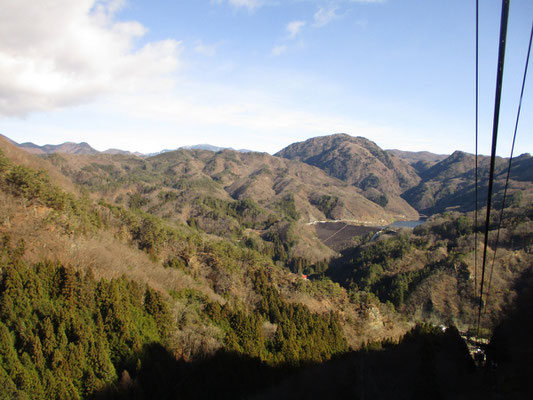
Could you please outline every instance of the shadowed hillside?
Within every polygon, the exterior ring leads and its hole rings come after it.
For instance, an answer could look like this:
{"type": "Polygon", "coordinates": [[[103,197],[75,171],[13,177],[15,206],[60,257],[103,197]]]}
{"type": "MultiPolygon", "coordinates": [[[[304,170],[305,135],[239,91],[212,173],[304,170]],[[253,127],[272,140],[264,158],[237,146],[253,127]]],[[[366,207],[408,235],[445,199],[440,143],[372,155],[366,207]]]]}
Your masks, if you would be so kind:
{"type": "Polygon", "coordinates": [[[318,137],[290,145],[276,154],[276,156],[304,162],[322,169],[329,175],[337,178],[359,189],[365,197],[393,212],[404,215],[409,218],[416,219],[417,213],[400,196],[405,190],[418,184],[420,180],[415,170],[409,165],[395,156],[384,151],[374,143],[362,137],[352,137],[346,134],[338,134],[329,136],[318,137]]]}
{"type": "Polygon", "coordinates": [[[389,153],[399,158],[408,163],[416,170],[419,175],[431,167],[435,164],[443,160],[449,156],[446,155],[436,154],[425,151],[414,152],[398,150],[394,149],[395,150],[385,150],[389,153]]]}
{"type": "Polygon", "coordinates": [[[533,397],[533,383],[531,379],[533,368],[531,361],[533,354],[533,345],[531,341],[531,333],[533,329],[533,315],[530,310],[533,305],[533,269],[528,269],[516,284],[517,297],[515,302],[508,310],[508,316],[498,326],[494,331],[488,351],[488,359],[486,372],[490,377],[490,387],[504,398],[528,399],[533,397]]]}
{"type": "Polygon", "coordinates": [[[481,376],[477,374],[464,342],[454,327],[450,328],[444,333],[438,328],[420,325],[404,336],[398,343],[388,342],[369,344],[365,349],[338,357],[327,362],[298,368],[288,365],[273,367],[263,364],[259,360],[228,352],[220,352],[214,356],[191,363],[177,362],[164,348],[157,346],[146,346],[140,355],[141,368],[132,374],[124,374],[118,383],[99,392],[95,399],[161,399],[165,398],[204,399],[218,398],[223,399],[245,398],[262,399],[313,399],[336,398],[411,399],[440,398],[444,399],[469,398],[483,398],[491,392],[481,385],[481,376]]]}
{"type": "MultiPolygon", "coordinates": [[[[416,186],[403,193],[402,197],[422,213],[429,215],[442,212],[449,208],[464,212],[471,211],[475,208],[475,156],[464,152],[456,151],[451,155],[420,174],[422,181],[416,186]]],[[[509,188],[509,194],[512,195],[521,191],[528,194],[533,193],[533,177],[531,170],[533,159],[528,153],[513,159],[513,166],[509,188]]],[[[487,186],[490,163],[490,157],[480,156],[478,162],[479,173],[478,177],[479,185],[478,193],[480,206],[485,206],[487,198],[487,186]]],[[[497,157],[495,164],[495,174],[494,189],[496,204],[502,199],[509,160],[497,157]]]]}

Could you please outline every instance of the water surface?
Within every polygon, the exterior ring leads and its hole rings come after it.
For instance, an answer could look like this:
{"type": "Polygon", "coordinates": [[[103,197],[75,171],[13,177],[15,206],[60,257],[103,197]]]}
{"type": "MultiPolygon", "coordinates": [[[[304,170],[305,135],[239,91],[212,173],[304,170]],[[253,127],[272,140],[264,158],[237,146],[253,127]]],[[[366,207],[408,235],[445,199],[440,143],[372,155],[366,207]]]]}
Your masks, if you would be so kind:
{"type": "Polygon", "coordinates": [[[422,224],[427,220],[425,219],[421,219],[417,220],[399,221],[397,221],[389,225],[388,226],[388,227],[395,228],[411,228],[411,229],[422,224]]]}

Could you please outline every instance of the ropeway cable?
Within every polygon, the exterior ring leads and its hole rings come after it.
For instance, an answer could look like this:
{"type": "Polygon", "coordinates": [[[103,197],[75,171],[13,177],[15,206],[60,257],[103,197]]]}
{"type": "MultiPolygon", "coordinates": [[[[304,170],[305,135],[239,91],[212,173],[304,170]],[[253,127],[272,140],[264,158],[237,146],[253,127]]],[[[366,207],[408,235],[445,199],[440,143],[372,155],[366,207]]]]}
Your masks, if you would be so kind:
{"type": "Polygon", "coordinates": [[[478,243],[478,133],[479,111],[479,0],[476,0],[476,20],[475,55],[475,130],[475,202],[474,225],[474,297],[477,297],[477,273],[478,269],[477,262],[478,257],[477,253],[478,243]]]}
{"type": "Polygon", "coordinates": [[[517,132],[521,110],[521,108],[523,97],[527,74],[533,38],[533,22],[532,24],[528,49],[525,66],[523,79],[520,97],[514,131],[513,139],[511,149],[511,154],[509,160],[505,185],[502,203],[502,207],[500,213],[495,247],[489,276],[489,280],[485,304],[488,303],[491,287],[494,266],[496,258],[497,249],[498,249],[500,233],[503,217],[511,169],[517,132]]]}
{"type": "Polygon", "coordinates": [[[500,110],[504,68],[506,41],[510,0],[502,0],[502,8],[499,45],[498,64],[496,87],[493,128],[491,156],[488,188],[487,209],[485,225],[485,234],[482,269],[479,302],[477,326],[477,331],[479,334],[479,329],[481,317],[481,313],[483,306],[483,291],[487,254],[488,240],[488,236],[490,224],[491,204],[494,178],[494,173],[496,152],[500,110]]]}

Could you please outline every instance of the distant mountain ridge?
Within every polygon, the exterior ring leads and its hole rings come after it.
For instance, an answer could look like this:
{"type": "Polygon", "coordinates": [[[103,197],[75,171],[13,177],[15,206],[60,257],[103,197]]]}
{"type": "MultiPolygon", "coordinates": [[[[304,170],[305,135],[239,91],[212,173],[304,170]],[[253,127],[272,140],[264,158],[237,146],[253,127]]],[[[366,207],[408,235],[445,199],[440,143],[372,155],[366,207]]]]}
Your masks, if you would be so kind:
{"type": "Polygon", "coordinates": [[[390,150],[385,150],[386,152],[395,156],[407,162],[419,173],[423,172],[435,164],[447,158],[449,155],[437,154],[426,151],[420,151],[416,152],[406,151],[395,149],[390,150]]]}
{"type": "MultiPolygon", "coordinates": [[[[474,202],[475,194],[475,155],[460,151],[456,151],[448,157],[425,170],[420,172],[421,181],[418,185],[411,188],[402,194],[403,198],[419,211],[425,214],[441,213],[449,209],[453,209],[464,212],[473,210],[475,206],[474,202]]],[[[527,153],[513,159],[512,167],[509,184],[509,195],[518,192],[533,193],[533,157],[527,153]]],[[[509,160],[501,157],[495,157],[494,199],[498,201],[502,200],[509,160]]],[[[478,156],[479,205],[484,206],[487,200],[487,190],[490,162],[490,156],[478,156]]]]}
{"type": "Polygon", "coordinates": [[[183,146],[176,149],[165,149],[158,152],[145,154],[145,156],[151,157],[162,154],[179,150],[202,150],[214,152],[218,152],[226,150],[236,151],[242,153],[254,152],[252,150],[242,149],[237,150],[230,147],[221,147],[208,144],[197,144],[199,145],[183,146]]]}
{"type": "MultiPolygon", "coordinates": [[[[138,187],[148,187],[159,185],[167,190],[178,191],[180,201],[190,200],[191,205],[199,195],[223,201],[244,201],[251,198],[262,207],[274,213],[278,213],[282,203],[291,205],[304,222],[329,219],[356,220],[378,224],[397,219],[396,214],[361,196],[356,187],[347,185],[343,182],[310,165],[273,156],[266,153],[249,152],[245,153],[229,150],[215,152],[207,150],[190,150],[180,149],[141,159],[132,157],[115,158],[111,155],[100,154],[83,156],[62,155],[51,160],[58,166],[67,172],[77,184],[86,185],[91,183],[93,193],[103,187],[103,195],[107,184],[112,183],[121,191],[138,190],[138,187]],[[144,171],[150,171],[150,178],[144,181],[144,171]]],[[[184,222],[191,216],[186,212],[191,207],[183,207],[183,218],[184,222]]],[[[175,216],[179,215],[178,207],[171,212],[175,216]]],[[[413,211],[408,217],[416,217],[417,213],[413,211]]]]}
{"type": "Polygon", "coordinates": [[[102,152],[100,152],[104,154],[119,155],[127,155],[144,156],[142,153],[138,152],[131,153],[133,152],[117,149],[111,148],[113,149],[109,149],[102,152]]]}
{"type": "Polygon", "coordinates": [[[232,150],[243,153],[252,152],[252,150],[244,149],[240,149],[236,150],[230,147],[220,147],[207,144],[202,144],[187,146],[183,146],[176,149],[165,149],[158,152],[150,153],[131,152],[124,150],[112,148],[104,151],[99,151],[90,146],[87,142],[76,143],[74,142],[66,142],[56,145],[48,144],[40,146],[31,142],[18,143],[2,135],[5,138],[18,147],[33,154],[51,154],[58,153],[80,155],[100,154],[98,153],[117,155],[132,155],[149,157],[181,149],[190,150],[205,150],[215,152],[226,150],[232,150]]]}
{"type": "Polygon", "coordinates": [[[36,154],[44,154],[63,153],[81,155],[96,154],[99,152],[91,147],[88,143],[84,142],[81,143],[67,142],[58,145],[54,145],[48,144],[43,146],[39,146],[33,143],[29,142],[18,144],[18,148],[19,147],[31,153],[36,154]]]}
{"type": "MultiPolygon", "coordinates": [[[[304,162],[318,167],[328,174],[357,187],[364,196],[390,210],[407,210],[405,204],[421,213],[428,215],[454,210],[466,212],[474,210],[475,174],[475,155],[456,150],[452,155],[440,155],[427,152],[410,152],[398,150],[383,150],[370,140],[360,137],[353,137],[343,133],[329,136],[318,137],[290,145],[275,155],[304,162]],[[388,202],[380,203],[385,198],[388,202]]],[[[525,195],[533,194],[533,158],[527,153],[513,159],[512,168],[509,185],[509,196],[522,191],[525,195]]],[[[490,157],[480,155],[478,159],[479,206],[484,207],[486,202],[490,157]]],[[[497,202],[502,200],[509,160],[497,156],[495,174],[494,198],[497,202]]]]}
{"type": "MultiPolygon", "coordinates": [[[[382,207],[389,213],[402,218],[415,218],[420,213],[430,215],[450,210],[469,211],[473,209],[475,170],[475,156],[458,150],[449,156],[427,152],[414,152],[398,150],[383,150],[373,142],[363,137],[353,137],[347,134],[335,134],[310,139],[290,145],[278,152],[275,156],[307,164],[319,168],[331,177],[339,179],[369,200],[382,207]]],[[[2,135],[6,140],[29,153],[40,155],[48,155],[58,153],[79,156],[95,155],[152,157],[178,151],[215,153],[234,152],[242,154],[254,152],[203,144],[182,147],[176,150],[165,150],[150,154],[133,153],[118,149],[111,149],[101,152],[93,148],[86,142],[78,143],[68,142],[57,145],[40,146],[30,142],[19,144],[2,135]]],[[[528,153],[514,158],[509,189],[511,195],[518,191],[533,193],[533,159],[528,153]]],[[[486,189],[490,156],[479,156],[479,200],[482,207],[486,199],[486,189]]],[[[495,199],[501,199],[505,182],[508,159],[496,158],[495,199]]],[[[259,197],[258,187],[252,191],[259,197]]],[[[240,189],[247,193],[251,188],[243,189],[246,184],[240,189]]]]}

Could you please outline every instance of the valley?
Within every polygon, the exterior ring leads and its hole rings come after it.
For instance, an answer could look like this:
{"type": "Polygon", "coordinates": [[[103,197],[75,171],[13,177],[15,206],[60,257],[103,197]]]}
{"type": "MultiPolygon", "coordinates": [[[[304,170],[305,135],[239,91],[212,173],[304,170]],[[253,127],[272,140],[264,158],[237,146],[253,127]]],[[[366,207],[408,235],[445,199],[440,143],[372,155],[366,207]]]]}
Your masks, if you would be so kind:
{"type": "MultiPolygon", "coordinates": [[[[87,144],[47,147],[48,151],[0,138],[0,217],[1,255],[0,332],[4,397],[54,398],[163,398],[165,393],[186,398],[210,398],[222,388],[227,397],[293,398],[295,390],[302,395],[318,373],[331,377],[310,398],[329,391],[341,397],[362,390],[361,381],[343,384],[341,369],[375,385],[386,376],[368,371],[398,371],[408,362],[395,384],[414,396],[409,386],[425,379],[436,384],[422,388],[433,395],[457,395],[443,383],[452,378],[464,395],[473,392],[484,370],[475,368],[457,331],[480,334],[488,340],[499,331],[498,351],[517,351],[505,341],[515,333],[506,331],[520,316],[514,314],[528,300],[533,262],[533,180],[530,154],[516,156],[500,230],[497,214],[489,225],[490,291],[485,299],[481,331],[475,333],[481,269],[482,226],[473,222],[472,156],[458,151],[449,156],[383,150],[368,139],[338,133],[293,144],[275,154],[219,149],[191,148],[145,156],[117,151],[104,153],[87,151],[87,144]]],[[[507,160],[498,158],[494,202],[501,207],[507,160]]],[[[485,191],[488,159],[482,158],[480,194],[485,191]]],[[[491,360],[501,359],[502,372],[516,367],[488,350],[491,360]]],[[[377,386],[368,393],[380,394],[377,386]]]]}

